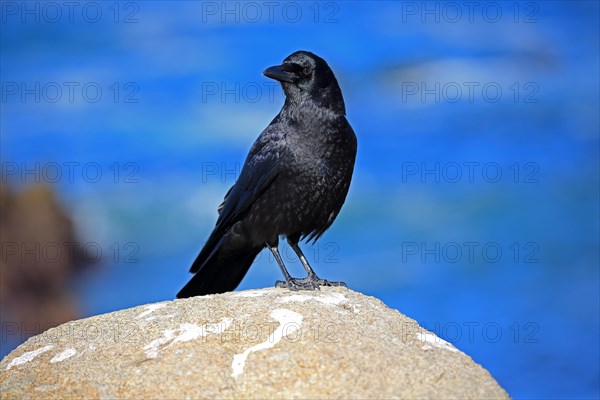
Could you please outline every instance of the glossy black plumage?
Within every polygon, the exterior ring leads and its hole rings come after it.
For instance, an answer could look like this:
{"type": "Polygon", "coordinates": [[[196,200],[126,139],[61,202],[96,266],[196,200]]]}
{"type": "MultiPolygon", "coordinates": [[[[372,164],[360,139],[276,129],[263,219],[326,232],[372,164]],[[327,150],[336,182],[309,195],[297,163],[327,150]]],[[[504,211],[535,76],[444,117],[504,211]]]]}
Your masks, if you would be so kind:
{"type": "Polygon", "coordinates": [[[321,285],[339,284],[318,278],[311,269],[297,244],[301,239],[316,240],[332,225],[344,202],[351,182],[357,147],[356,137],[345,117],[345,105],[335,76],[324,60],[310,52],[300,51],[289,55],[280,66],[271,67],[264,71],[264,75],[280,81],[286,96],[285,104],[280,112],[258,138],[251,148],[238,179],[227,193],[223,202],[218,208],[219,216],[215,227],[189,271],[196,274],[178,294],[179,298],[230,291],[236,288],[260,251],[267,247],[273,252],[286,279],[277,285],[294,289],[314,289],[321,285]],[[308,274],[308,278],[296,279],[290,277],[277,251],[279,235],[284,235],[301,260],[308,274]]]}

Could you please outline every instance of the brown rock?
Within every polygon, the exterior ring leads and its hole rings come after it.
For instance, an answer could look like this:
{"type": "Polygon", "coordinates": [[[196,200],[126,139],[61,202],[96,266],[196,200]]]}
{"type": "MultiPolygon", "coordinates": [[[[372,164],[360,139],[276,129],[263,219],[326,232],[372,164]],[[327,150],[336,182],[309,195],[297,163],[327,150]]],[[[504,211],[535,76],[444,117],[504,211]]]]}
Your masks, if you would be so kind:
{"type": "Polygon", "coordinates": [[[343,288],[325,288],[317,292],[295,292],[273,288],[191,298],[146,305],[63,324],[29,340],[0,361],[0,388],[3,398],[270,398],[323,398],[504,399],[509,397],[487,371],[466,355],[421,327],[413,320],[386,306],[378,300],[343,288]]]}
{"type": "Polygon", "coordinates": [[[81,316],[77,299],[71,289],[71,282],[77,271],[85,262],[70,246],[78,243],[73,223],[53,188],[44,184],[35,184],[14,192],[11,186],[3,184],[0,190],[0,232],[2,252],[0,263],[0,311],[2,318],[4,343],[16,341],[20,342],[27,337],[81,316]]]}

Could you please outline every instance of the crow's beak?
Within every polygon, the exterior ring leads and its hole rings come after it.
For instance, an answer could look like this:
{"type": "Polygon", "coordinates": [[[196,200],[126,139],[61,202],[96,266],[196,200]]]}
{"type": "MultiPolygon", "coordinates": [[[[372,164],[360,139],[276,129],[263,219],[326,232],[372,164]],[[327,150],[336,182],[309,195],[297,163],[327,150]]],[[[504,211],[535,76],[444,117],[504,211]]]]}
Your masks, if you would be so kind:
{"type": "Polygon", "coordinates": [[[293,83],[297,81],[298,75],[292,71],[286,70],[290,67],[284,64],[283,65],[270,67],[263,71],[263,75],[281,82],[286,82],[293,83]]]}

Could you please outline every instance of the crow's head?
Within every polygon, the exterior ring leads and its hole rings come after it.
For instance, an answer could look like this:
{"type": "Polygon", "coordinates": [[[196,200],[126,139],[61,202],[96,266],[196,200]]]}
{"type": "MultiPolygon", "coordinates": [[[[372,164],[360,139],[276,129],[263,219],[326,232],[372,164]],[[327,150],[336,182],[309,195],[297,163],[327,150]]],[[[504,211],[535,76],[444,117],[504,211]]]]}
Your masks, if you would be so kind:
{"type": "Polygon", "coordinates": [[[340,88],[333,72],[328,65],[325,60],[310,52],[304,51],[297,51],[288,56],[281,65],[269,67],[262,74],[280,82],[286,95],[286,100],[295,104],[299,104],[309,101],[313,102],[320,106],[328,108],[333,111],[345,114],[345,107],[340,88]]]}

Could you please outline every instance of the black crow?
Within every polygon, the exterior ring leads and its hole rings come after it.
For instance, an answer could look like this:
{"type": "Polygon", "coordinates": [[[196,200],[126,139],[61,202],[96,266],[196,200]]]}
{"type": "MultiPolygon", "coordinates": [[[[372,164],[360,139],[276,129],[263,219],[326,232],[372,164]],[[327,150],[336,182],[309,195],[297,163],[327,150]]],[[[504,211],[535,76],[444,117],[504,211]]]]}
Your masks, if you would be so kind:
{"type": "Polygon", "coordinates": [[[318,289],[320,285],[346,285],[342,282],[332,282],[319,278],[312,269],[298,245],[300,240],[315,241],[329,228],[337,216],[346,198],[352,177],[357,149],[357,139],[345,116],[345,105],[338,82],[325,60],[307,51],[297,51],[286,58],[281,65],[268,68],[262,74],[280,82],[286,97],[281,111],[260,135],[251,148],[239,177],[218,208],[219,216],[215,227],[190,269],[195,275],[178,294],[178,298],[226,292],[236,289],[256,257],[266,246],[272,252],[282,271],[285,281],[277,281],[275,286],[293,289],[318,289]],[[305,278],[291,278],[278,251],[279,236],[284,235],[309,275],[305,278]]]}

